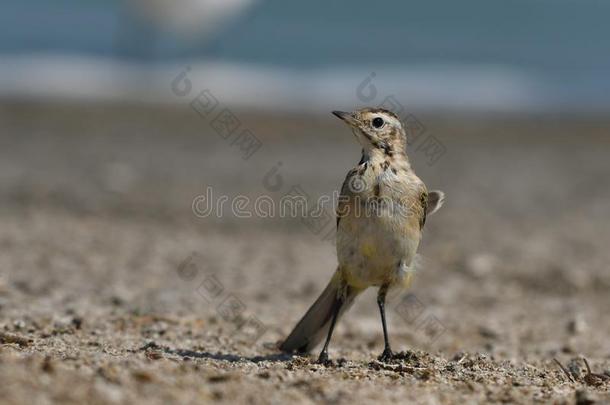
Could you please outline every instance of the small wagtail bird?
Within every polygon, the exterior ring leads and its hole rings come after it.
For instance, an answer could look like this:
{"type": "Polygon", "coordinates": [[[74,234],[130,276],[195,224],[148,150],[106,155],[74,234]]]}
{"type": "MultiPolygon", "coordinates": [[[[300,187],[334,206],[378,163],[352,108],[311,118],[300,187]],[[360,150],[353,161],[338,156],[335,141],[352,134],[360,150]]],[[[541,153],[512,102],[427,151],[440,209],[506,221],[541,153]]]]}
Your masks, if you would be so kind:
{"type": "Polygon", "coordinates": [[[389,341],[385,313],[385,299],[390,288],[407,288],[410,284],[414,270],[414,259],[421,239],[426,217],[440,208],[444,199],[444,193],[437,191],[428,192],[426,187],[413,171],[406,153],[407,142],[405,129],[397,115],[385,109],[367,108],[350,113],[338,111],[332,113],[349,125],[362,147],[362,156],[358,165],[349,171],[343,184],[337,208],[337,226],[336,245],[338,260],[338,267],[327,287],[280,346],[280,350],[287,352],[308,353],[326,336],[326,340],[318,359],[322,363],[328,362],[328,348],[337,319],[350,307],[357,295],[372,286],[379,287],[377,301],[381,315],[385,347],[379,359],[383,361],[391,359],[393,355],[389,341]]]}

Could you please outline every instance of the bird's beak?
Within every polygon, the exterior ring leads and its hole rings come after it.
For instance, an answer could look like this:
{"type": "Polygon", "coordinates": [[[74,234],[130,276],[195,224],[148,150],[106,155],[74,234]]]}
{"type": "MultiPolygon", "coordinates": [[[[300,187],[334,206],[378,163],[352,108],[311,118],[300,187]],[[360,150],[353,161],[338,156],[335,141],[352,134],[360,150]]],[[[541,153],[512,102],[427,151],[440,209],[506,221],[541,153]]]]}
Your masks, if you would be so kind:
{"type": "Polygon", "coordinates": [[[336,116],[351,126],[356,126],[358,122],[358,120],[354,117],[352,113],[340,111],[332,111],[332,114],[336,116]]]}

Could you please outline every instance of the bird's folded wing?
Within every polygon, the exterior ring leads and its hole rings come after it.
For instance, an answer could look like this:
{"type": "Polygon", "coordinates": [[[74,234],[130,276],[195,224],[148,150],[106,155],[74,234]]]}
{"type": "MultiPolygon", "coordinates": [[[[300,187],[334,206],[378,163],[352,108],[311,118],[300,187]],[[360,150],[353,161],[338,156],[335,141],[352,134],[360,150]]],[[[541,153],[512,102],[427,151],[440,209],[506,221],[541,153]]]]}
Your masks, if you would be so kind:
{"type": "Polygon", "coordinates": [[[445,196],[444,192],[438,190],[428,191],[428,196],[426,208],[426,216],[430,215],[434,213],[440,209],[444,202],[445,196]]]}

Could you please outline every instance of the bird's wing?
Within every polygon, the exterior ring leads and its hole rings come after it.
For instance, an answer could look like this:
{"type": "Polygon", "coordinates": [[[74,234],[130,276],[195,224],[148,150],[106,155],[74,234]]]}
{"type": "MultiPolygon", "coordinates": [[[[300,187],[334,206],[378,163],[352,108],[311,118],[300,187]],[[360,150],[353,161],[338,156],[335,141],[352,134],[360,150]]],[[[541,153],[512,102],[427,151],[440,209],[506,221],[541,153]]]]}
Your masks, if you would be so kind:
{"type": "Polygon", "coordinates": [[[420,230],[424,227],[427,217],[440,209],[444,202],[444,192],[437,190],[431,191],[423,191],[420,196],[420,203],[422,208],[420,222],[420,230]]]}
{"type": "Polygon", "coordinates": [[[434,213],[439,210],[442,206],[444,202],[445,196],[444,192],[438,190],[434,190],[429,192],[428,193],[426,209],[426,215],[430,215],[434,213]]]}
{"type": "Polygon", "coordinates": [[[420,220],[419,222],[420,230],[422,230],[425,224],[427,218],[428,204],[428,194],[427,190],[425,190],[420,194],[420,198],[419,203],[421,207],[420,214],[420,220]]]}
{"type": "Polygon", "coordinates": [[[340,195],[338,199],[336,211],[336,218],[337,228],[338,228],[341,218],[348,213],[348,205],[353,194],[350,184],[352,184],[355,176],[359,176],[357,167],[350,170],[347,174],[345,179],[342,185],[340,195]]]}

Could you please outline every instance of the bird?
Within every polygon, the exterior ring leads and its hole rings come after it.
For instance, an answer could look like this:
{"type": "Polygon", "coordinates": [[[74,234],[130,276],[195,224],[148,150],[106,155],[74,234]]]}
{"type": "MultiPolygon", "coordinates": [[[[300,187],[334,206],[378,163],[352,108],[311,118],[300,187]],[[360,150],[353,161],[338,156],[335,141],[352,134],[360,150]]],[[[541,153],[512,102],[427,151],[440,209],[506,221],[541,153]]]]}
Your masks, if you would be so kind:
{"type": "Polygon", "coordinates": [[[368,107],[351,112],[335,111],[331,112],[348,125],[362,148],[361,158],[358,164],[348,172],[342,186],[336,209],[336,249],[338,266],[327,286],[279,347],[284,352],[304,355],[311,351],[326,337],[325,343],[318,357],[318,363],[329,364],[328,349],[337,321],[353,303],[356,297],[370,287],[378,287],[377,302],[380,312],[384,341],[384,350],[378,358],[381,362],[391,360],[394,356],[389,340],[385,309],[386,297],[390,289],[401,291],[408,288],[411,284],[415,268],[415,259],[427,217],[436,212],[444,203],[445,194],[439,190],[429,191],[413,170],[406,152],[407,136],[404,125],[396,114],[386,109],[368,107]]]}

